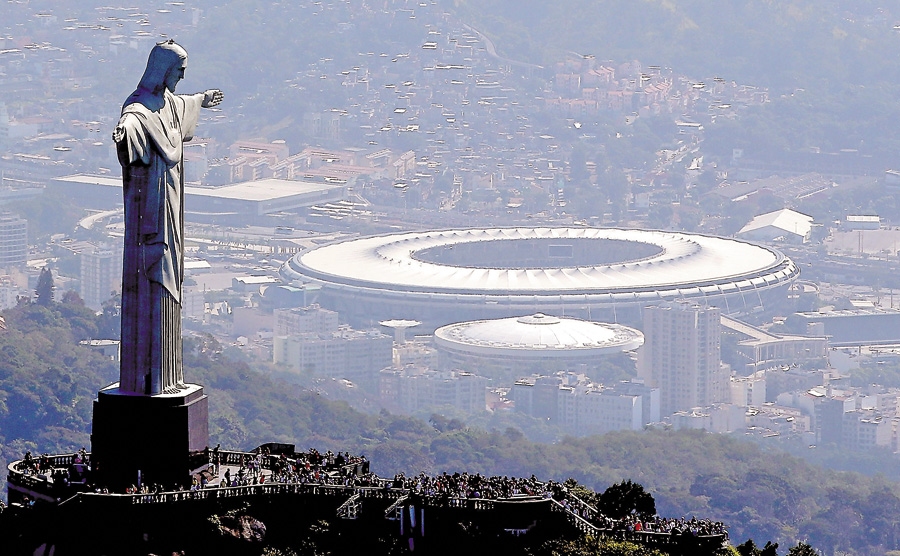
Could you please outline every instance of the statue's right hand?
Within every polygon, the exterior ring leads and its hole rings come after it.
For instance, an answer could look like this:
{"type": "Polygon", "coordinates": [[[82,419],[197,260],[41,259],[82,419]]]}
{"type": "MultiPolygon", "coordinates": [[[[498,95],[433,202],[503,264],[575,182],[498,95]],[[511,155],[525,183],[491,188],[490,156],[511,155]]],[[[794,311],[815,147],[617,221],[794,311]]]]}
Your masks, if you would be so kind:
{"type": "Polygon", "coordinates": [[[218,105],[223,101],[224,95],[222,91],[217,89],[210,89],[203,93],[204,97],[202,103],[202,107],[207,108],[214,107],[218,105]]]}

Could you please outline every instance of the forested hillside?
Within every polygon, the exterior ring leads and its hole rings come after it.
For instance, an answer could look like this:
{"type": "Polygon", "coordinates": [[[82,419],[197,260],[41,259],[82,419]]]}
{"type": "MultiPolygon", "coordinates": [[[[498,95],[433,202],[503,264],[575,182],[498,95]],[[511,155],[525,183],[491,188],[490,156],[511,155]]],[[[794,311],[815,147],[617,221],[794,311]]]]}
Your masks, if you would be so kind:
{"type": "Polygon", "coordinates": [[[7,327],[0,330],[0,463],[3,469],[3,495],[5,499],[5,469],[9,460],[20,457],[29,449],[35,452],[61,452],[89,446],[89,434],[93,400],[99,387],[111,383],[118,374],[118,368],[113,362],[77,344],[81,340],[97,336],[98,320],[91,311],[80,305],[54,304],[48,307],[24,302],[19,307],[3,312],[7,327]]]}
{"type": "MultiPolygon", "coordinates": [[[[597,491],[626,478],[644,485],[655,498],[662,515],[705,517],[729,523],[735,542],[752,537],[761,545],[769,538],[788,546],[803,538],[820,548],[845,550],[849,554],[874,555],[898,548],[900,500],[896,483],[817,468],[789,455],[765,451],[752,444],[701,432],[646,431],[617,433],[545,444],[531,442],[516,428],[488,431],[464,427],[460,422],[436,417],[429,422],[390,414],[366,415],[312,393],[270,378],[223,355],[221,347],[209,337],[186,341],[186,378],[204,385],[210,398],[210,439],[227,447],[247,449],[268,441],[292,442],[301,447],[331,448],[365,453],[378,474],[459,471],[575,480],[597,491]]],[[[116,378],[116,366],[76,342],[96,334],[101,320],[76,304],[53,304],[47,307],[26,304],[5,313],[7,327],[0,336],[0,445],[5,462],[29,449],[35,452],[66,452],[88,445],[92,401],[97,390],[116,378]]]]}

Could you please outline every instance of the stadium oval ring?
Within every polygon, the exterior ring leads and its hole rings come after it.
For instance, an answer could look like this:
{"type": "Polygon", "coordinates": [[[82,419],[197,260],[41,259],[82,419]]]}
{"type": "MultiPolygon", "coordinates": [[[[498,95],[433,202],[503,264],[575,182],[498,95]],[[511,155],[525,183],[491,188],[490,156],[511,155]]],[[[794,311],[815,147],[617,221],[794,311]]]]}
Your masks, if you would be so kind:
{"type": "Polygon", "coordinates": [[[330,306],[354,319],[413,318],[433,323],[519,315],[537,312],[592,318],[611,315],[616,321],[617,312],[637,309],[660,302],[683,299],[720,307],[728,315],[760,310],[785,298],[788,286],[800,275],[799,266],[775,248],[733,239],[690,233],[631,229],[574,227],[518,227],[439,230],[389,234],[339,241],[298,253],[280,268],[284,280],[318,284],[323,305],[330,306]],[[542,259],[539,264],[500,264],[506,253],[533,249],[558,254],[542,259]],[[608,260],[601,254],[610,251],[631,255],[608,260]],[[475,254],[479,262],[467,262],[466,253],[475,254]]]}

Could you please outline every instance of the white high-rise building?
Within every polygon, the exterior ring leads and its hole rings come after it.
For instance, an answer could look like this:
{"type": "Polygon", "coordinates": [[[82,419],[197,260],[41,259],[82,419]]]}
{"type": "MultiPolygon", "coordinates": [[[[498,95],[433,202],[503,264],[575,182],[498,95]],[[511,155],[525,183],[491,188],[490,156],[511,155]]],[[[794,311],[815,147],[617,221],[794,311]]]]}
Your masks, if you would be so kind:
{"type": "Polygon", "coordinates": [[[18,297],[23,293],[15,282],[8,276],[0,276],[0,310],[11,308],[16,306],[18,302],[18,297]]]}
{"type": "Polygon", "coordinates": [[[765,371],[761,371],[749,377],[730,377],[730,387],[731,403],[743,407],[760,407],[766,402],[766,382],[765,371]]]}
{"type": "Polygon", "coordinates": [[[273,330],[275,336],[292,336],[306,334],[326,334],[336,331],[339,325],[338,314],[337,312],[321,308],[317,303],[303,308],[274,309],[274,323],[273,330]]]}
{"type": "Polygon", "coordinates": [[[86,306],[95,310],[101,310],[102,304],[121,291],[123,262],[122,257],[122,250],[118,248],[111,248],[107,246],[96,246],[81,253],[81,289],[80,294],[86,306]]]}
{"type": "Polygon", "coordinates": [[[645,343],[638,353],[638,374],[649,385],[660,389],[661,414],[665,416],[680,411],[730,400],[728,369],[722,367],[720,358],[721,314],[718,308],[701,306],[689,303],[676,303],[644,308],[643,314],[643,329],[645,343]]]}
{"type": "Polygon", "coordinates": [[[659,390],[646,386],[639,381],[621,382],[608,386],[592,382],[583,374],[562,371],[549,375],[534,375],[517,380],[508,394],[515,403],[516,411],[558,424],[577,434],[594,434],[620,430],[640,430],[644,425],[659,421],[659,390]]]}
{"type": "Polygon", "coordinates": [[[27,240],[27,221],[11,213],[4,213],[0,215],[0,268],[18,267],[22,267],[26,264],[28,251],[27,240]]]}
{"type": "Polygon", "coordinates": [[[486,391],[489,379],[468,372],[460,371],[438,371],[425,367],[409,366],[402,369],[391,368],[382,370],[379,374],[379,396],[386,407],[408,413],[422,410],[452,407],[467,413],[477,413],[484,412],[486,407],[486,391]]]}

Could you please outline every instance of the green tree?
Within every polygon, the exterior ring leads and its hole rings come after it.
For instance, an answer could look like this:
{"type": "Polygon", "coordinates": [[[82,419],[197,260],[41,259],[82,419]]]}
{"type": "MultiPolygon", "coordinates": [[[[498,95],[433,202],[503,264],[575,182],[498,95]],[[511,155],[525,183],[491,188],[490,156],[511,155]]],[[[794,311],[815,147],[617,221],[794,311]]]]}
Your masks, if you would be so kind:
{"type": "Polygon", "coordinates": [[[67,290],[64,294],[61,301],[63,304],[79,306],[86,306],[83,300],[78,293],[74,290],[67,290]]]}
{"type": "Polygon", "coordinates": [[[666,229],[670,228],[674,210],[670,203],[658,203],[652,205],[649,210],[649,219],[651,228],[666,229]]]}
{"type": "Polygon", "coordinates": [[[748,539],[746,542],[735,547],[736,550],[740,556],[778,556],[777,553],[778,543],[772,543],[771,541],[767,541],[766,545],[761,549],[757,547],[752,539],[748,539]]]}
{"type": "Polygon", "coordinates": [[[98,317],[97,321],[98,331],[98,337],[105,339],[119,339],[120,335],[121,311],[121,295],[116,296],[102,303],[102,311],[98,317]]]}
{"type": "Polygon", "coordinates": [[[601,512],[610,517],[617,519],[631,515],[635,515],[643,519],[649,519],[656,515],[656,508],[655,501],[652,495],[644,490],[643,486],[630,480],[624,480],[609,487],[599,497],[599,508],[601,512]]]}
{"type": "Polygon", "coordinates": [[[740,556],[758,556],[760,551],[752,539],[748,539],[748,540],[741,544],[736,546],[735,549],[740,556]]]}
{"type": "Polygon", "coordinates": [[[43,267],[39,276],[35,290],[36,299],[36,303],[43,306],[48,306],[53,303],[54,283],[51,270],[47,267],[43,267]]]}
{"type": "Polygon", "coordinates": [[[600,495],[589,489],[583,485],[579,484],[575,479],[569,478],[564,482],[564,486],[567,488],[569,493],[592,505],[599,506],[600,502],[600,495]]]}
{"type": "Polygon", "coordinates": [[[696,189],[698,194],[705,194],[715,189],[718,184],[718,179],[714,170],[706,170],[698,175],[696,189]]]}
{"type": "Polygon", "coordinates": [[[664,556],[664,554],[655,549],[629,542],[606,539],[597,540],[590,537],[581,537],[580,539],[571,541],[553,540],[546,543],[537,549],[533,554],[537,556],[664,556]]]}
{"type": "Polygon", "coordinates": [[[788,552],[788,556],[820,556],[820,552],[812,548],[812,546],[803,542],[799,542],[796,546],[790,548],[788,552]]]}

